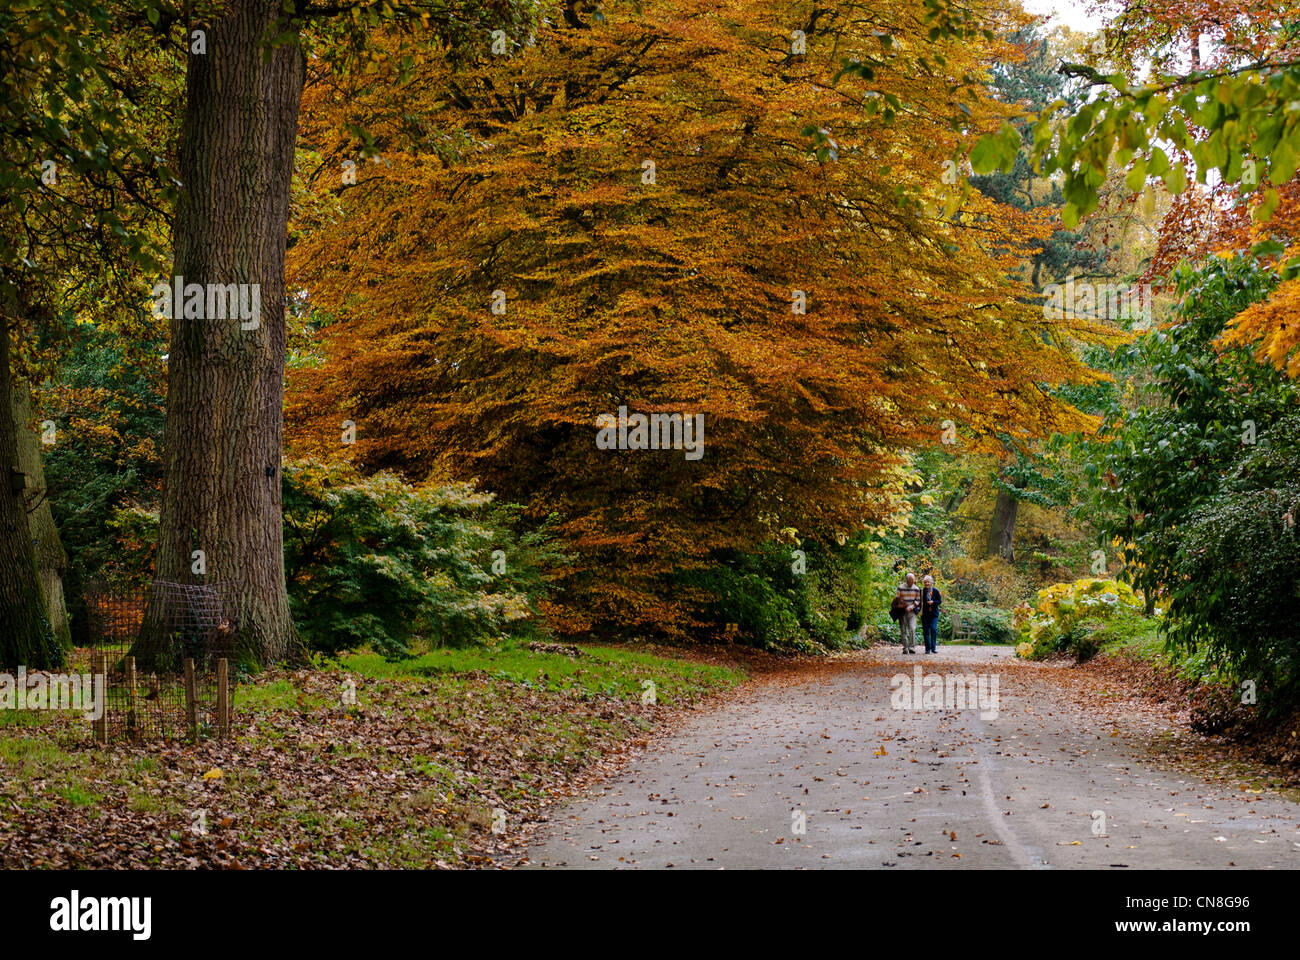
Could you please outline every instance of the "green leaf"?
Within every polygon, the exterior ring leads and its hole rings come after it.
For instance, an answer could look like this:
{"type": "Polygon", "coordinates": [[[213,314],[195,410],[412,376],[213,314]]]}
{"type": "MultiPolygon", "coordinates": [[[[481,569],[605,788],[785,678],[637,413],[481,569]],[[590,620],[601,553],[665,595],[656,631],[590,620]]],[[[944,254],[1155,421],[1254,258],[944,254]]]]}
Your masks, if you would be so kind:
{"type": "Polygon", "coordinates": [[[1269,220],[1280,201],[1280,197],[1276,189],[1270,188],[1264,194],[1259,203],[1252,212],[1252,217],[1256,222],[1263,223],[1269,220]]]}
{"type": "Polygon", "coordinates": [[[1290,180],[1296,171],[1298,156],[1295,146],[1290,140],[1282,140],[1274,150],[1270,159],[1270,181],[1279,185],[1290,180]]]}
{"type": "Polygon", "coordinates": [[[1181,194],[1186,188],[1186,175],[1183,163],[1179,163],[1167,172],[1164,178],[1164,182],[1167,188],[1174,194],[1181,194]]]}
{"type": "Polygon", "coordinates": [[[983,137],[975,144],[970,154],[970,162],[975,173],[981,175],[990,173],[999,166],[1005,145],[999,136],[991,134],[983,137]]]}
{"type": "Polygon", "coordinates": [[[1126,176],[1125,183],[1129,190],[1135,194],[1141,192],[1145,184],[1146,179],[1147,165],[1145,158],[1138,158],[1126,176]]]}

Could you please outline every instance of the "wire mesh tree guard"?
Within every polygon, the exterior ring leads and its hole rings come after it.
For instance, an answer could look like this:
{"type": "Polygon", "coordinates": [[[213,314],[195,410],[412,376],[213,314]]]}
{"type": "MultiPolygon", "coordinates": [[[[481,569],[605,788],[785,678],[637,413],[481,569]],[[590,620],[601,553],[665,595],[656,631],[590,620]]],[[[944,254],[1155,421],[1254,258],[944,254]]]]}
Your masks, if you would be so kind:
{"type": "Polygon", "coordinates": [[[91,584],[86,591],[87,624],[92,652],[92,672],[102,678],[103,709],[92,723],[95,742],[106,743],[115,739],[131,741],[229,736],[232,727],[238,628],[234,598],[229,583],[187,584],[156,580],[144,588],[91,584]]]}

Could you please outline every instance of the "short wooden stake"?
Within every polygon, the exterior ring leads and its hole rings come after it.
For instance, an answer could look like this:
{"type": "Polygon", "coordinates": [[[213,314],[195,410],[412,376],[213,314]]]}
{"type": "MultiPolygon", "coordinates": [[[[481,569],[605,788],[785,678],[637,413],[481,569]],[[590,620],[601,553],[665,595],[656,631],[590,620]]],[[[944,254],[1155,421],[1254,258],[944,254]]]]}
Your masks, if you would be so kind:
{"type": "Polygon", "coordinates": [[[228,677],[228,660],[220,657],[217,661],[217,713],[218,737],[223,739],[228,736],[230,725],[228,677]]]}
{"type": "Polygon", "coordinates": [[[195,676],[195,666],[193,658],[185,658],[183,662],[185,700],[187,724],[191,738],[197,741],[198,737],[197,714],[197,696],[195,676]]]}
{"type": "Polygon", "coordinates": [[[127,728],[129,738],[134,741],[141,740],[141,735],[136,684],[135,657],[127,656],[123,661],[128,700],[127,728]]]}
{"type": "Polygon", "coordinates": [[[108,706],[107,683],[107,654],[99,651],[94,655],[92,669],[100,692],[99,717],[92,721],[94,738],[99,744],[108,744],[108,706]]]}

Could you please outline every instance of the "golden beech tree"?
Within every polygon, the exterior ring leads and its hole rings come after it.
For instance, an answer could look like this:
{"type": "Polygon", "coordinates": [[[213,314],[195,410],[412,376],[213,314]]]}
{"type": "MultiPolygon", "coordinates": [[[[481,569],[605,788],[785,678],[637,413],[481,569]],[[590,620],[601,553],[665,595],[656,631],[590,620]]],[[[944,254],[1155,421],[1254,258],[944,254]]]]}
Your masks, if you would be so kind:
{"type": "MultiPolygon", "coordinates": [[[[1271,363],[1293,378],[1300,377],[1300,280],[1283,267],[1284,280],[1264,301],[1251,305],[1231,320],[1221,339],[1224,346],[1254,346],[1256,358],[1262,362],[1271,363]]],[[[1300,181],[1293,179],[1277,188],[1279,201],[1270,218],[1263,224],[1247,214],[1249,206],[1242,204],[1234,211],[1236,216],[1227,217],[1214,237],[1221,252],[1236,251],[1251,247],[1267,258],[1281,264],[1300,255],[1300,181]]]]}
{"type": "MultiPolygon", "coordinates": [[[[1048,226],[978,196],[962,196],[956,162],[964,137],[998,127],[1007,109],[989,100],[980,83],[988,64],[1009,51],[993,40],[927,39],[931,26],[910,0],[834,5],[658,0],[587,7],[571,3],[524,46],[489,38],[476,62],[451,71],[415,46],[394,50],[393,62],[414,63],[414,78],[309,76],[298,162],[304,183],[295,210],[288,271],[324,360],[290,375],[290,443],[296,451],[424,477],[473,478],[539,516],[556,515],[576,557],[555,622],[562,630],[684,633],[699,623],[700,600],[673,577],[727,550],[751,550],[787,529],[831,541],[901,516],[904,450],[932,444],[988,449],[994,433],[1031,436],[1081,425],[1083,417],[1051,397],[1050,386],[1091,376],[1070,355],[1069,340],[1098,333],[1081,322],[1046,319],[1027,289],[1010,278],[1048,226]],[[638,414],[703,419],[702,449],[602,449],[597,438],[625,409],[634,446],[638,414]]],[[[1018,24],[977,3],[973,9],[1001,33],[1018,24]]]]}

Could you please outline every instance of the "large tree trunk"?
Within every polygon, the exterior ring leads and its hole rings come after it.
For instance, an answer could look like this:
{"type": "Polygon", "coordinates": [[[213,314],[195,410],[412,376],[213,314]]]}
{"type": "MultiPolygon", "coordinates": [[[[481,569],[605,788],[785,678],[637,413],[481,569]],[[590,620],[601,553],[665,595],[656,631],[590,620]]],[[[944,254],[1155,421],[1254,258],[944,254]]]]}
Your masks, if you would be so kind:
{"type": "Polygon", "coordinates": [[[295,633],[288,607],[282,549],[281,486],[282,406],[285,348],[284,258],[297,122],[305,73],[305,60],[296,40],[268,50],[265,41],[287,28],[279,23],[281,0],[232,0],[221,20],[193,26],[206,32],[206,53],[189,55],[185,113],[180,142],[179,171],[183,185],[174,223],[174,274],[189,284],[260,284],[260,315],[255,329],[237,319],[184,319],[180,304],[172,304],[164,462],[164,480],[156,574],[159,580],[227,585],[236,604],[241,643],[262,661],[281,659],[296,652],[295,633]],[[203,551],[206,574],[194,572],[195,551],[203,551]]]}
{"type": "Polygon", "coordinates": [[[32,427],[32,396],[30,383],[23,379],[15,383],[11,395],[16,447],[16,469],[25,476],[26,497],[35,503],[27,505],[29,530],[34,546],[37,569],[46,604],[46,610],[54,637],[65,647],[72,645],[62,579],[68,562],[53,517],[44,474],[39,433],[32,427]]]}
{"type": "Polygon", "coordinates": [[[1014,561],[1014,533],[1018,510],[1019,500],[999,487],[990,526],[987,548],[987,555],[1001,557],[1009,561],[1014,561]]]}
{"type": "MultiPolygon", "coordinates": [[[[62,663],[62,649],[53,637],[37,572],[36,559],[24,501],[25,479],[15,467],[17,460],[17,444],[13,418],[6,409],[0,416],[0,667],[11,669],[20,666],[41,670],[62,663]]],[[[0,322],[0,397],[11,397],[13,387],[10,368],[10,335],[6,324],[0,322]]]]}

